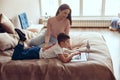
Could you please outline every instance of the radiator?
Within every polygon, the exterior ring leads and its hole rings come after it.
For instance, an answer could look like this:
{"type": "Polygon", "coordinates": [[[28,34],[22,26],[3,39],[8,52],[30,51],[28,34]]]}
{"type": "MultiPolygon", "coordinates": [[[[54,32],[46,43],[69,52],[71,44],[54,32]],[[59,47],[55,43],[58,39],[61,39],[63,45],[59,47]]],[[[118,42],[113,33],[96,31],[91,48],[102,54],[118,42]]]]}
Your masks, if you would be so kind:
{"type": "Polygon", "coordinates": [[[109,27],[111,23],[111,20],[73,20],[72,23],[72,27],[109,27]]]}

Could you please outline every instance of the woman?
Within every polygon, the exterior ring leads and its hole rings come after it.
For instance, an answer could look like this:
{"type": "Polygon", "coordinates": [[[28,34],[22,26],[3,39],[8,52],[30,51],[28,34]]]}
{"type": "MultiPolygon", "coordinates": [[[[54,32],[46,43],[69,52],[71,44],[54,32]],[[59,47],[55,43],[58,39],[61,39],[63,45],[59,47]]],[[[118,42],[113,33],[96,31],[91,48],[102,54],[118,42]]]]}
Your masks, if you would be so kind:
{"type": "Polygon", "coordinates": [[[29,46],[37,46],[44,47],[42,46],[46,47],[52,43],[56,42],[57,40],[57,36],[60,32],[61,33],[69,34],[70,25],[72,24],[71,15],[71,10],[69,6],[69,5],[66,4],[62,4],[61,7],[60,5],[56,13],[56,16],[49,18],[47,22],[47,29],[45,33],[43,34],[45,35],[41,35],[37,37],[32,39],[29,43],[29,46]]]}

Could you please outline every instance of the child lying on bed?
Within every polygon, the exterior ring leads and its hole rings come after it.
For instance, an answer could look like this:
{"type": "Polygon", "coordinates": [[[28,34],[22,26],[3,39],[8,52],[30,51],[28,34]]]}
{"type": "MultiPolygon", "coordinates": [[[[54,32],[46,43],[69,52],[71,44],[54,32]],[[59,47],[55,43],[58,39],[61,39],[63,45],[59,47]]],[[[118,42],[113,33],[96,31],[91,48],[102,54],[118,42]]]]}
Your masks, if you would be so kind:
{"type": "Polygon", "coordinates": [[[15,29],[15,30],[18,34],[20,39],[19,40],[18,44],[15,48],[12,56],[12,60],[20,60],[29,59],[33,59],[48,58],[52,58],[56,57],[62,61],[63,62],[69,62],[72,58],[73,56],[79,54],[79,51],[74,53],[68,54],[66,55],[68,56],[64,55],[63,47],[64,48],[69,48],[70,44],[70,37],[67,35],[63,33],[60,33],[57,37],[58,43],[54,43],[50,46],[49,46],[46,48],[41,48],[37,46],[32,47],[27,49],[24,48],[24,42],[26,39],[25,34],[21,31],[19,29],[15,29]]]}

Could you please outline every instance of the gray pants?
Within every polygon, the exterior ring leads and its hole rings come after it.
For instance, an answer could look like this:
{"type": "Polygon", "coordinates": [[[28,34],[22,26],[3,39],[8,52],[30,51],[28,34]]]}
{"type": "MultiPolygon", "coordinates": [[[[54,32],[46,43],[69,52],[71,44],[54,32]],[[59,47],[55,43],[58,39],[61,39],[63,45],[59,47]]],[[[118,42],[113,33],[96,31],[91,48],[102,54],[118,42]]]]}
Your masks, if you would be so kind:
{"type": "MultiPolygon", "coordinates": [[[[28,44],[30,46],[35,46],[44,47],[45,43],[45,35],[46,31],[43,32],[43,30],[39,35],[32,39],[30,41],[28,44]]],[[[57,42],[57,39],[52,36],[50,36],[49,45],[53,43],[53,42],[57,42]]]]}

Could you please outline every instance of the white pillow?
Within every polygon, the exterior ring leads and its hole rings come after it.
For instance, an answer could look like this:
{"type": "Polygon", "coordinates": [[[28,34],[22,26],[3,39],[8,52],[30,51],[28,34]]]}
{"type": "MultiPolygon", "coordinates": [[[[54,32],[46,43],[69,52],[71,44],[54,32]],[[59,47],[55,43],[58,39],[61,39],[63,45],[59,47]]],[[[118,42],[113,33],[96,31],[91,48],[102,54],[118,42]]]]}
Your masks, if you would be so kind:
{"type": "Polygon", "coordinates": [[[2,51],[13,48],[16,46],[17,42],[14,38],[7,33],[0,33],[0,51],[2,51]]]}

